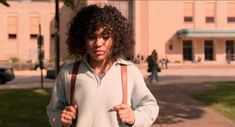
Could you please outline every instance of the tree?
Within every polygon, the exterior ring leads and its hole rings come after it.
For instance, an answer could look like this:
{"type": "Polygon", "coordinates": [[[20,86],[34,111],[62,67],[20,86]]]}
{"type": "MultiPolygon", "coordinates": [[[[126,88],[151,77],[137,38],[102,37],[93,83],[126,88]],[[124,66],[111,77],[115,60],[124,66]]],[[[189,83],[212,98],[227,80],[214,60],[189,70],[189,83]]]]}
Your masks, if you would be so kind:
{"type": "MultiPolygon", "coordinates": [[[[0,3],[8,7],[10,6],[7,2],[6,0],[0,0],[0,3]]],[[[64,1],[68,1],[70,0],[66,0],[64,1]]],[[[71,1],[72,1],[73,0],[71,0],[71,1]]]]}

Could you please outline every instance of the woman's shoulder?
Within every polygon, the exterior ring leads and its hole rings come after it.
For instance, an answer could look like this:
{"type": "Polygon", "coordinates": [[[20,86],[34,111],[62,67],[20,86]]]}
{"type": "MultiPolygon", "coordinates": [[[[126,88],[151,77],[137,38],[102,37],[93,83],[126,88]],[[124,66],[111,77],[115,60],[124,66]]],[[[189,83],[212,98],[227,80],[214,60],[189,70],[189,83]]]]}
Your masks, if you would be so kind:
{"type": "Polygon", "coordinates": [[[61,71],[71,71],[75,63],[78,63],[75,61],[70,60],[63,62],[63,64],[61,66],[61,71]]]}

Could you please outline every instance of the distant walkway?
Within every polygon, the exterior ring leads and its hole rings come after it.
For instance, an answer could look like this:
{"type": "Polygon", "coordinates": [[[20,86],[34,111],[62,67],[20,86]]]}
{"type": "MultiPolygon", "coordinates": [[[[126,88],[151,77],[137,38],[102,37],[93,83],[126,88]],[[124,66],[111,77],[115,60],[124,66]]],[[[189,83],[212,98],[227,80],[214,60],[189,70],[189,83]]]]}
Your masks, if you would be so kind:
{"type": "MultiPolygon", "coordinates": [[[[41,88],[41,72],[39,70],[35,71],[31,71],[31,70],[29,71],[15,71],[15,79],[11,81],[6,83],[7,84],[0,85],[0,89],[17,89],[34,88],[41,88]]],[[[45,88],[52,87],[52,86],[54,82],[54,80],[44,78],[44,81],[43,85],[45,88]]],[[[44,71],[43,72],[45,78],[45,76],[46,72],[44,71]]]]}
{"type": "MultiPolygon", "coordinates": [[[[165,70],[163,68],[161,73],[159,73],[160,77],[158,78],[161,80],[154,84],[148,84],[149,88],[157,99],[160,106],[160,113],[158,119],[152,127],[235,127],[235,123],[228,119],[223,116],[212,109],[211,109],[199,102],[191,98],[189,95],[194,92],[213,88],[213,86],[206,83],[208,81],[235,81],[235,66],[233,67],[220,66],[214,68],[210,67],[206,67],[186,68],[176,67],[165,70]]],[[[146,68],[140,67],[143,74],[147,77],[148,73],[146,72],[146,68]]],[[[193,66],[192,64],[188,66],[193,66]]]]}

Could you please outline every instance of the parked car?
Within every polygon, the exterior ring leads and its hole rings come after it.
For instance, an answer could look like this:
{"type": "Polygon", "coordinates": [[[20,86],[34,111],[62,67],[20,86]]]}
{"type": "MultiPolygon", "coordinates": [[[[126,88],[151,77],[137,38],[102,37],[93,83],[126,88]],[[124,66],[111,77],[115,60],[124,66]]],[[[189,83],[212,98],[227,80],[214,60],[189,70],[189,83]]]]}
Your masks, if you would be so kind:
{"type": "Polygon", "coordinates": [[[0,84],[4,84],[9,81],[13,80],[15,77],[13,67],[5,66],[0,66],[0,84]]]}

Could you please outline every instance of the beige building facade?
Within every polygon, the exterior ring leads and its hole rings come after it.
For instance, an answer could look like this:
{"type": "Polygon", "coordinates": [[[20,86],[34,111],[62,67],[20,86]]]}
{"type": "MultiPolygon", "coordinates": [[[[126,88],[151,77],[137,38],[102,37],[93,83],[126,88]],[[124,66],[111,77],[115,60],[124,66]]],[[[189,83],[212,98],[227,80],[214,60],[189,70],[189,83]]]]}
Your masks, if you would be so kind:
{"type": "Polygon", "coordinates": [[[229,51],[234,57],[235,35],[235,1],[217,0],[191,0],[183,1],[169,0],[165,1],[161,0],[157,0],[155,1],[135,1],[134,6],[135,4],[134,10],[135,16],[134,20],[136,37],[137,44],[136,45],[136,53],[144,54],[145,55],[150,54],[153,49],[157,49],[160,59],[167,56],[170,62],[188,62],[186,61],[209,63],[226,63],[226,57],[229,51]]]}
{"type": "MultiPolygon", "coordinates": [[[[235,1],[231,0],[183,0],[179,1],[175,0],[145,0],[121,1],[117,0],[113,1],[108,0],[98,1],[117,6],[128,19],[133,26],[134,30],[136,43],[134,55],[140,54],[145,58],[151,53],[153,49],[156,49],[158,53],[159,59],[166,57],[173,63],[197,62],[213,64],[220,63],[226,63],[228,56],[234,56],[235,50],[235,1]]],[[[38,25],[41,24],[41,32],[44,37],[44,41],[45,61],[54,58],[54,26],[55,4],[51,1],[9,1],[10,8],[0,5],[0,14],[1,18],[0,23],[0,60],[8,59],[12,57],[17,57],[23,60],[37,60],[37,36],[39,33],[38,25]]],[[[60,52],[62,60],[69,58],[65,45],[67,28],[71,17],[75,14],[71,10],[67,8],[60,2],[60,15],[61,19],[60,40],[60,52]]],[[[92,4],[97,2],[97,0],[86,0],[84,4],[92,4]]]]}
{"type": "MultiPolygon", "coordinates": [[[[6,61],[12,58],[16,58],[20,60],[20,62],[32,61],[33,63],[37,62],[38,58],[38,43],[37,39],[40,32],[43,37],[43,42],[44,57],[46,61],[53,57],[54,51],[53,47],[54,39],[54,28],[55,6],[55,2],[47,0],[42,1],[20,0],[16,1],[14,0],[12,1],[8,1],[10,7],[7,7],[1,4],[0,5],[0,18],[1,16],[0,25],[0,60],[6,61]]],[[[59,7],[62,8],[62,2],[59,7]]]]}

